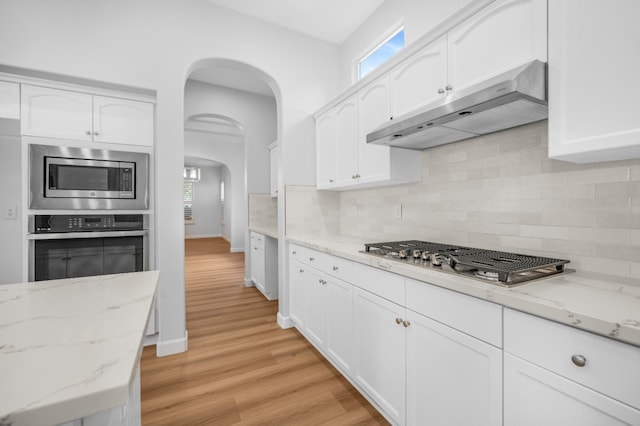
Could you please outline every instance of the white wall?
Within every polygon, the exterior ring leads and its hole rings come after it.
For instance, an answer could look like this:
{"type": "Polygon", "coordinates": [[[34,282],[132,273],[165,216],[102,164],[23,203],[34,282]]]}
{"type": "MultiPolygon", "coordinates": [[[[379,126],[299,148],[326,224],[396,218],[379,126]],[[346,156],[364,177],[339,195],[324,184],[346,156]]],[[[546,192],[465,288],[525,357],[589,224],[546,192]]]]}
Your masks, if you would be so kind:
{"type": "Polygon", "coordinates": [[[341,46],[340,73],[341,82],[343,91],[356,81],[356,67],[357,61],[383,41],[402,25],[405,29],[405,46],[411,44],[466,4],[471,0],[385,0],[367,19],[341,46]]]}
{"type": "MultiPolygon", "coordinates": [[[[88,79],[155,90],[157,94],[156,121],[156,197],[155,212],[157,235],[156,265],[161,270],[158,300],[160,330],[157,351],[162,355],[186,350],[185,290],[184,285],[184,229],[181,206],[184,147],[184,84],[189,73],[213,58],[225,58],[245,63],[263,72],[276,92],[278,111],[278,136],[282,149],[283,183],[314,184],[315,170],[313,152],[313,121],[309,116],[337,93],[339,56],[337,47],[233,12],[199,0],[106,0],[1,0],[0,7],[0,64],[88,79]]],[[[286,303],[281,303],[280,309],[288,312],[286,303]]],[[[248,186],[259,185],[249,179],[248,186]]]]}
{"type": "MultiPolygon", "coordinates": [[[[231,209],[229,217],[231,238],[231,251],[243,251],[248,245],[247,192],[269,193],[270,176],[270,156],[267,146],[277,138],[277,110],[274,98],[247,92],[194,81],[188,80],[185,89],[185,120],[200,114],[212,114],[230,119],[241,127],[243,134],[243,151],[224,148],[230,136],[189,131],[185,133],[185,149],[189,151],[192,140],[198,144],[202,156],[228,165],[231,171],[232,202],[228,204],[231,209]],[[243,168],[236,167],[242,162],[243,168]]],[[[245,278],[250,279],[250,256],[245,256],[245,278]]]]}
{"type": "MultiPolygon", "coordinates": [[[[225,195],[225,199],[222,210],[222,214],[223,218],[222,223],[222,235],[225,239],[231,243],[231,217],[233,197],[231,189],[231,173],[228,167],[224,166],[221,169],[221,181],[225,183],[224,190],[225,195]]],[[[233,248],[233,245],[230,246],[233,248]]]]}
{"type": "Polygon", "coordinates": [[[225,215],[224,220],[226,231],[222,235],[227,237],[230,243],[232,252],[243,251],[245,247],[245,234],[247,227],[247,208],[245,192],[245,186],[244,143],[240,137],[217,135],[214,144],[211,134],[199,132],[185,131],[185,155],[203,158],[217,161],[226,165],[229,172],[225,180],[225,207],[229,208],[228,215],[225,215]]]}
{"type": "Polygon", "coordinates": [[[221,228],[222,214],[220,200],[220,166],[215,167],[200,167],[201,172],[200,181],[194,182],[193,199],[193,223],[185,225],[185,235],[187,238],[216,237],[221,236],[221,228]]]}
{"type": "MultiPolygon", "coordinates": [[[[0,254],[0,284],[22,282],[23,251],[19,249],[23,236],[22,227],[24,210],[22,206],[21,185],[22,178],[20,165],[21,151],[21,141],[19,137],[0,135],[0,254]],[[7,208],[17,208],[17,219],[5,219],[5,212],[7,208]]],[[[0,125],[0,134],[2,130],[0,125]]]]}

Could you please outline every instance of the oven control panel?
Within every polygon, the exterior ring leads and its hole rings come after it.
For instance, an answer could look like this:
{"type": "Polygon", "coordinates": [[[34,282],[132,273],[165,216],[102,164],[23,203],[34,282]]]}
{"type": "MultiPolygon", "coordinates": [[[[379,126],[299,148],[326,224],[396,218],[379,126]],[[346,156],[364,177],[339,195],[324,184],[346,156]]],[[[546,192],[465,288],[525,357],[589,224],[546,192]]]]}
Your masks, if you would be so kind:
{"type": "Polygon", "coordinates": [[[146,222],[146,215],[138,214],[108,214],[104,215],[34,215],[29,217],[29,233],[61,233],[65,232],[102,231],[137,230],[142,230],[147,229],[146,222]]]}

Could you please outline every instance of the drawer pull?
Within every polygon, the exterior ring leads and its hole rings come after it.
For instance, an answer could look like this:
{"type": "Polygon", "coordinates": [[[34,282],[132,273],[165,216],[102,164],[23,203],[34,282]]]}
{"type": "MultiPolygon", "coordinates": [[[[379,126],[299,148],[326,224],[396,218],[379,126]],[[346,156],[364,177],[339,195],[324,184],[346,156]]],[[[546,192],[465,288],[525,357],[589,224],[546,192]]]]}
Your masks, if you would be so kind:
{"type": "Polygon", "coordinates": [[[292,250],[292,254],[295,255],[298,253],[294,250],[293,252],[292,250]]]}
{"type": "Polygon", "coordinates": [[[409,322],[411,321],[406,320],[404,322],[403,320],[403,325],[405,328],[409,327],[411,323],[409,322]]]}
{"type": "Polygon", "coordinates": [[[339,268],[336,266],[334,266],[332,267],[333,271],[337,271],[339,268]]]}
{"type": "Polygon", "coordinates": [[[403,320],[400,318],[396,318],[395,321],[397,325],[398,323],[398,325],[403,323],[403,320]]]}
{"type": "Polygon", "coordinates": [[[571,358],[572,362],[577,366],[579,367],[583,367],[585,366],[587,361],[585,357],[582,355],[573,355],[571,358]]]}
{"type": "Polygon", "coordinates": [[[302,273],[305,271],[302,269],[300,269],[299,272],[302,273]]]}
{"type": "Polygon", "coordinates": [[[314,261],[315,260],[314,257],[309,257],[310,262],[311,261],[314,261]]]}

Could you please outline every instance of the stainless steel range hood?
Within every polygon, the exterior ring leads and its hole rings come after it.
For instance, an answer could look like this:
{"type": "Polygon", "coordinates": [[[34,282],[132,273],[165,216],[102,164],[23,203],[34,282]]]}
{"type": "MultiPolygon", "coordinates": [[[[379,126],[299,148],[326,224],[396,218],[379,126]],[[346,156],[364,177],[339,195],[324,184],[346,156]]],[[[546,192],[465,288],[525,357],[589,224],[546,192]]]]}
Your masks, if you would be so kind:
{"type": "Polygon", "coordinates": [[[367,143],[378,144],[420,150],[495,132],[517,126],[542,120],[547,118],[547,80],[546,63],[534,61],[503,74],[407,114],[388,121],[367,135],[367,143]]]}

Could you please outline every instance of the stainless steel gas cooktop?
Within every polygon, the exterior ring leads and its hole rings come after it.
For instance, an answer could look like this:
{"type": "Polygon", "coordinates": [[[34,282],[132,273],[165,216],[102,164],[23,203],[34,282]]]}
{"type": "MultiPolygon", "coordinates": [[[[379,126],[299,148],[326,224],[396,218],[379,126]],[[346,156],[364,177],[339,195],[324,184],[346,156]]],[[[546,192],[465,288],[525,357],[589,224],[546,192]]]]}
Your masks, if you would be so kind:
{"type": "Polygon", "coordinates": [[[404,241],[365,244],[365,253],[375,256],[429,269],[458,274],[505,286],[512,286],[536,279],[563,272],[565,264],[571,261],[565,260],[474,248],[430,242],[412,240],[404,241]]]}

